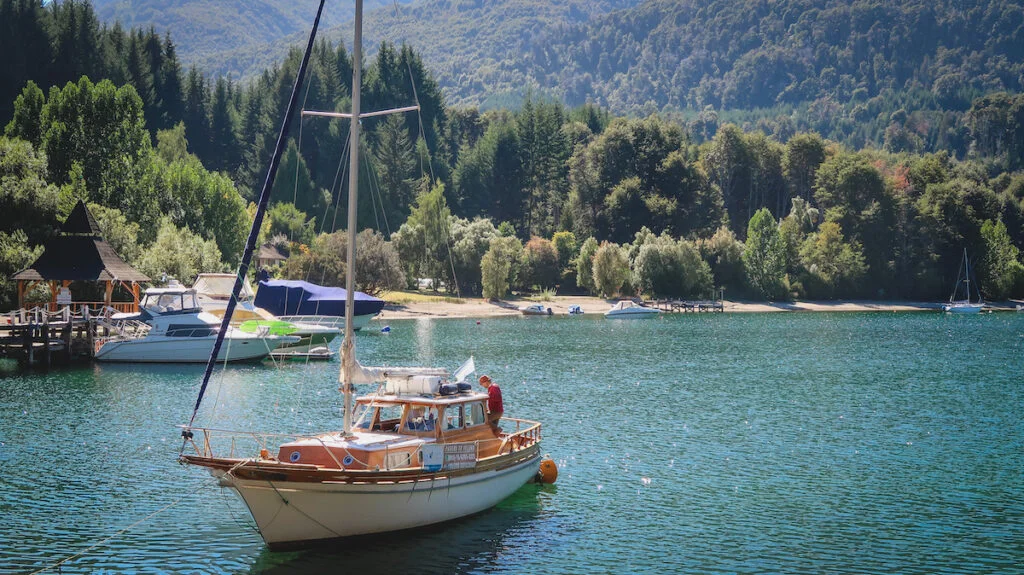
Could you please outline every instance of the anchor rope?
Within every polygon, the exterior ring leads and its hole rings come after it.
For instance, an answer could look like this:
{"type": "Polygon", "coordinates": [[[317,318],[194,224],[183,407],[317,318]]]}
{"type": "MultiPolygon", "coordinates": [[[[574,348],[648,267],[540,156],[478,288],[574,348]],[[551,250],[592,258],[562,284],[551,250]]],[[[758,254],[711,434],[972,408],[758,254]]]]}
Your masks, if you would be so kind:
{"type": "MultiPolygon", "coordinates": [[[[175,506],[186,498],[198,492],[194,489],[187,491],[177,499],[150,513],[129,525],[115,532],[109,536],[91,545],[83,550],[42,568],[31,572],[30,575],[34,575],[56,569],[68,562],[79,558],[98,548],[103,546],[127,532],[148,521],[154,517],[175,506]]],[[[201,486],[207,484],[207,480],[199,482],[201,486]]]]}

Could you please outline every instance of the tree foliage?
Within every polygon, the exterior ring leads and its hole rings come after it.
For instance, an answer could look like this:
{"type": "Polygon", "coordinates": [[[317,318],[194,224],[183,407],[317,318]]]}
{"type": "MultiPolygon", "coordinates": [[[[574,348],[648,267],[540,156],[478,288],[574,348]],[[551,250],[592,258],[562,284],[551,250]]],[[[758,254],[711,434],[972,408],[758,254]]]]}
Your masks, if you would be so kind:
{"type": "Polygon", "coordinates": [[[611,297],[619,294],[629,278],[630,272],[629,262],[626,250],[616,244],[604,241],[593,256],[593,281],[595,290],[604,297],[611,297]]]}
{"type": "Polygon", "coordinates": [[[776,222],[767,208],[762,208],[754,214],[748,225],[743,258],[747,275],[752,286],[765,298],[772,299],[784,296],[784,272],[785,254],[776,222]]]}

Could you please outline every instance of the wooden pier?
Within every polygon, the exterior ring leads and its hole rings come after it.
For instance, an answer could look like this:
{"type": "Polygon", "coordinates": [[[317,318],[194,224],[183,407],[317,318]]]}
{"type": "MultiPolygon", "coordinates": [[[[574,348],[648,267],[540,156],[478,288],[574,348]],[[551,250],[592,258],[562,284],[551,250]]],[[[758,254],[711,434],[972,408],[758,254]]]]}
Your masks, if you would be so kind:
{"type": "Polygon", "coordinates": [[[84,306],[79,314],[72,313],[67,306],[59,311],[55,312],[40,308],[14,311],[0,316],[0,358],[14,358],[24,367],[49,367],[55,365],[65,365],[78,361],[90,361],[94,354],[98,331],[105,332],[100,316],[91,315],[84,306]]]}
{"type": "Polygon", "coordinates": [[[664,312],[673,313],[701,313],[708,312],[713,313],[720,312],[724,312],[724,306],[722,300],[680,300],[664,299],[662,300],[645,300],[643,303],[644,306],[658,309],[664,312]]]}

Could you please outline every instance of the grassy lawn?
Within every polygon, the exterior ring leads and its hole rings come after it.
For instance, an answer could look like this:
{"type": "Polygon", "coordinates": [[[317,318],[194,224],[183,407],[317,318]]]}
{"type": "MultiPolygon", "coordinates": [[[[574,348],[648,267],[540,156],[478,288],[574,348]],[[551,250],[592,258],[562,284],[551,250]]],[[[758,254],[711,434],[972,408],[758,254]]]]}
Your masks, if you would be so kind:
{"type": "Polygon", "coordinates": [[[400,291],[385,291],[379,297],[390,304],[427,303],[455,303],[460,304],[465,302],[465,300],[454,297],[429,292],[407,291],[404,290],[400,291]]]}

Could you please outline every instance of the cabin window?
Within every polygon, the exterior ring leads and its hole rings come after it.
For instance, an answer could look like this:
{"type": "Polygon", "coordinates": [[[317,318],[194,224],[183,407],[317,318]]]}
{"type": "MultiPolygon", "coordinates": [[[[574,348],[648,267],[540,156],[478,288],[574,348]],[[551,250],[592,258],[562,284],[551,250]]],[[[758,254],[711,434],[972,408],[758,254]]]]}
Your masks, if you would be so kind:
{"type": "Polygon", "coordinates": [[[388,453],[385,462],[387,469],[399,469],[411,467],[411,454],[407,452],[401,452],[397,453],[388,453]]]}
{"type": "Polygon", "coordinates": [[[424,431],[429,432],[434,431],[438,419],[437,408],[424,406],[412,405],[409,410],[405,425],[406,430],[411,431],[424,431]]]}
{"type": "Polygon", "coordinates": [[[391,405],[371,405],[366,407],[364,412],[361,412],[357,419],[356,427],[363,430],[391,432],[397,431],[402,419],[403,406],[391,405]]]}
{"type": "Polygon", "coordinates": [[[485,411],[481,402],[471,403],[467,408],[466,425],[468,427],[479,425],[485,423],[486,420],[485,415],[485,411]]]}
{"type": "Polygon", "coordinates": [[[461,429],[463,426],[463,405],[451,405],[446,408],[446,430],[450,430],[461,429]]]}

